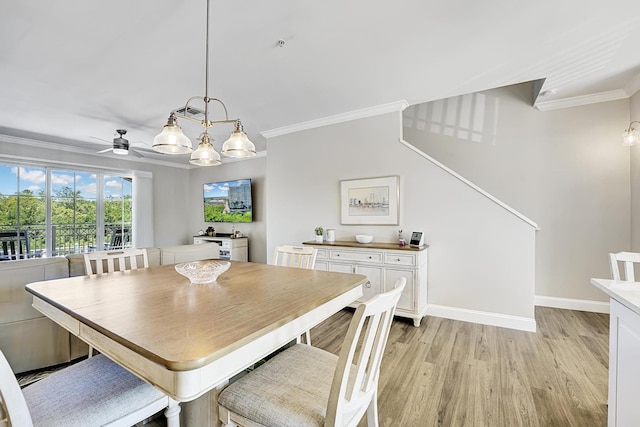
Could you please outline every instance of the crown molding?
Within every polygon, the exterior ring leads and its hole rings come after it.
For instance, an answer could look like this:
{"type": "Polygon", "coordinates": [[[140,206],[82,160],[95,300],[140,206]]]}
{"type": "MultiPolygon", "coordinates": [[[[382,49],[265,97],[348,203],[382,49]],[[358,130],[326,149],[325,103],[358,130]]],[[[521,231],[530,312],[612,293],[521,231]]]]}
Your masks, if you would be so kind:
{"type": "MultiPolygon", "coordinates": [[[[91,149],[44,141],[27,138],[1,134],[0,137],[0,142],[4,142],[14,144],[54,150],[92,156],[97,158],[96,152],[91,149]]],[[[134,156],[128,156],[124,158],[120,155],[104,153],[101,156],[132,162],[151,164],[162,166],[185,169],[189,169],[190,165],[188,164],[182,164],[143,157],[139,158],[134,156]]]]}
{"type": "Polygon", "coordinates": [[[634,95],[639,89],[640,91],[640,74],[638,74],[626,85],[624,89],[628,96],[630,97],[634,95]]]}
{"type": "MultiPolygon", "coordinates": [[[[44,141],[36,140],[29,138],[13,136],[12,135],[0,134],[0,142],[4,142],[14,144],[54,150],[68,152],[96,157],[96,152],[91,149],[44,141]]],[[[172,162],[145,157],[125,156],[107,153],[104,153],[99,156],[104,156],[118,160],[123,160],[129,162],[135,162],[182,169],[192,169],[200,167],[189,164],[187,160],[183,163],[172,162]]],[[[224,164],[264,157],[267,155],[267,150],[256,152],[256,156],[250,158],[236,159],[222,157],[222,163],[224,164]]]]}
{"type": "Polygon", "coordinates": [[[268,139],[292,133],[350,121],[389,113],[402,111],[410,105],[406,100],[397,101],[385,104],[344,113],[287,126],[265,131],[259,134],[268,139]]]}
{"type": "Polygon", "coordinates": [[[541,111],[546,111],[592,104],[611,101],[628,98],[630,96],[624,89],[614,90],[567,98],[548,101],[538,102],[534,103],[535,108],[541,111]]]}

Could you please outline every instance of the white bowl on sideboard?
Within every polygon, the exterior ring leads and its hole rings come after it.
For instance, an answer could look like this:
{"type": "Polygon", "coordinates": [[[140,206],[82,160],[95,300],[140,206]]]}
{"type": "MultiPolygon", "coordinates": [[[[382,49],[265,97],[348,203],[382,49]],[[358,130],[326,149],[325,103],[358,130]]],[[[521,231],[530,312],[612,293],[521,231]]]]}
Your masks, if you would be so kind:
{"type": "Polygon", "coordinates": [[[355,236],[356,240],[360,243],[365,244],[372,242],[374,236],[372,235],[364,235],[360,234],[355,236]]]}

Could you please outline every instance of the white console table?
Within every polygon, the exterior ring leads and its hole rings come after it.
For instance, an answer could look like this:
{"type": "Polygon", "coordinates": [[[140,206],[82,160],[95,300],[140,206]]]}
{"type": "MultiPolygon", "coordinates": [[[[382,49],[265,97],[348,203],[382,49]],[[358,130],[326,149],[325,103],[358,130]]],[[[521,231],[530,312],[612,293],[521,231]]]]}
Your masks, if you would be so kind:
{"type": "Polygon", "coordinates": [[[236,261],[241,261],[248,262],[248,237],[233,238],[226,236],[206,236],[193,236],[193,243],[196,244],[217,243],[220,247],[220,258],[222,259],[236,261]]]}
{"type": "Polygon", "coordinates": [[[312,241],[302,243],[313,246],[318,249],[315,266],[315,270],[362,274],[367,276],[368,280],[363,286],[363,296],[359,301],[366,300],[379,293],[391,290],[398,278],[405,277],[407,282],[397,307],[395,315],[413,319],[414,326],[418,327],[427,310],[427,246],[416,248],[388,243],[379,243],[361,244],[356,242],[342,241],[320,243],[312,241]]]}

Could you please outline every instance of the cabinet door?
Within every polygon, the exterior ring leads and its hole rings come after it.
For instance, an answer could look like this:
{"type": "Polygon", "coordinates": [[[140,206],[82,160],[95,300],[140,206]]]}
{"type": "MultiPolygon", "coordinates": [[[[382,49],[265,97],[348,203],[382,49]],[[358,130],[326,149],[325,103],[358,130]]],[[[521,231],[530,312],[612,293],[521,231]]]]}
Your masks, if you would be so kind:
{"type": "Polygon", "coordinates": [[[394,286],[397,280],[402,277],[406,277],[406,284],[398,303],[398,309],[401,309],[413,312],[416,308],[414,293],[415,281],[415,274],[414,270],[408,270],[389,268],[385,268],[385,291],[390,291],[394,286]]]}
{"type": "Polygon", "coordinates": [[[353,264],[348,264],[336,263],[332,262],[329,266],[329,271],[333,272],[346,273],[354,273],[354,268],[353,264]]]}
{"type": "Polygon", "coordinates": [[[383,286],[383,278],[382,269],[383,268],[379,267],[356,265],[354,273],[358,274],[362,274],[367,276],[368,280],[363,286],[363,295],[359,301],[365,301],[371,298],[377,294],[382,292],[383,286]]]}
{"type": "Polygon", "coordinates": [[[329,271],[329,265],[327,261],[316,261],[315,263],[314,270],[323,271],[329,271]]]}
{"type": "Polygon", "coordinates": [[[609,385],[609,421],[608,425],[614,427],[633,426],[637,425],[640,418],[640,407],[637,402],[637,392],[640,381],[640,370],[638,370],[638,361],[640,357],[640,316],[615,300],[611,300],[610,309],[610,340],[609,385]]]}

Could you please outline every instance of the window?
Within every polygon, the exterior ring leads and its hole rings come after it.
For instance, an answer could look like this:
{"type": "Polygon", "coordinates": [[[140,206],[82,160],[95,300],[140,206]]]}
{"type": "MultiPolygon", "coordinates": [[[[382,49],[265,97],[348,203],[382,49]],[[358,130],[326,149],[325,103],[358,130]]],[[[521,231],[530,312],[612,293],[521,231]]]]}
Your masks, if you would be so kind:
{"type": "Polygon", "coordinates": [[[115,176],[105,176],[104,183],[104,241],[108,243],[110,248],[118,248],[131,247],[132,209],[132,179],[115,176]]]}
{"type": "Polygon", "coordinates": [[[119,175],[46,167],[0,164],[0,238],[1,246],[0,259],[13,259],[29,257],[54,256],[85,252],[103,249],[130,247],[132,231],[132,178],[119,175]]]}

